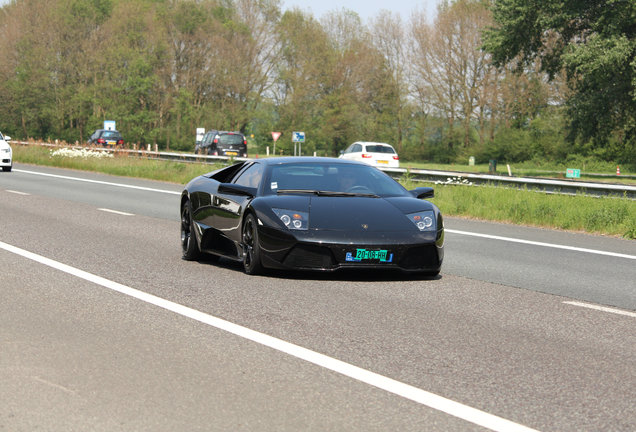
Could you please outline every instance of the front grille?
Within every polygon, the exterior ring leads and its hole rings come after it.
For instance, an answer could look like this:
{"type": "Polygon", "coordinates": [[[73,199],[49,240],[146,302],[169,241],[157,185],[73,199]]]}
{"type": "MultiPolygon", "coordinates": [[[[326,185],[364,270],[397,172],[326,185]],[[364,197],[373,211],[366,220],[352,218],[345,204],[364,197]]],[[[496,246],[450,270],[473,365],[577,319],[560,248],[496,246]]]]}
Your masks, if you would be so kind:
{"type": "Polygon", "coordinates": [[[403,255],[399,262],[399,266],[405,269],[415,270],[418,269],[425,269],[429,268],[433,269],[439,267],[439,259],[436,246],[434,244],[430,245],[422,246],[408,248],[403,254],[403,255]]]}
{"type": "Polygon", "coordinates": [[[317,246],[299,245],[293,248],[284,259],[283,264],[290,267],[313,269],[326,269],[333,268],[335,260],[329,248],[317,246]]]}

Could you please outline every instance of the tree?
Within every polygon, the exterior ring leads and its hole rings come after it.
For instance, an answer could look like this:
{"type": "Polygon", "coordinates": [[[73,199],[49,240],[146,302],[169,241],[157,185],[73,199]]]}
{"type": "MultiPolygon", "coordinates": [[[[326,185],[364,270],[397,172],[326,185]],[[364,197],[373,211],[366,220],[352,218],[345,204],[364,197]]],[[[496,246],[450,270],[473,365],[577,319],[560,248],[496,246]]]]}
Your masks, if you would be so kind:
{"type": "Polygon", "coordinates": [[[636,4],[633,0],[585,0],[579,1],[557,0],[494,0],[492,7],[495,25],[486,32],[484,47],[491,53],[497,65],[502,65],[519,58],[519,69],[538,59],[542,68],[553,78],[564,68],[572,94],[567,101],[570,124],[570,139],[592,140],[599,145],[606,146],[612,139],[621,142],[625,150],[622,156],[627,158],[627,162],[636,161],[636,4]]]}
{"type": "Polygon", "coordinates": [[[449,138],[446,142],[453,151],[456,123],[461,122],[464,148],[470,146],[471,126],[474,120],[478,120],[480,125],[485,125],[484,115],[489,104],[486,97],[497,97],[487,90],[494,82],[489,55],[481,50],[481,31],[490,21],[490,14],[483,2],[474,0],[458,0],[452,3],[444,2],[440,4],[434,25],[428,25],[423,14],[413,14],[411,25],[415,68],[413,80],[416,95],[427,100],[436,114],[446,118],[449,138]]]}
{"type": "Polygon", "coordinates": [[[411,115],[413,111],[408,101],[408,85],[407,76],[409,63],[406,45],[406,34],[403,23],[399,15],[383,9],[372,22],[371,26],[373,37],[373,41],[379,52],[383,54],[390,73],[390,84],[393,91],[393,97],[390,103],[394,124],[392,128],[394,132],[394,138],[389,141],[395,144],[399,154],[403,148],[403,142],[411,115]]]}

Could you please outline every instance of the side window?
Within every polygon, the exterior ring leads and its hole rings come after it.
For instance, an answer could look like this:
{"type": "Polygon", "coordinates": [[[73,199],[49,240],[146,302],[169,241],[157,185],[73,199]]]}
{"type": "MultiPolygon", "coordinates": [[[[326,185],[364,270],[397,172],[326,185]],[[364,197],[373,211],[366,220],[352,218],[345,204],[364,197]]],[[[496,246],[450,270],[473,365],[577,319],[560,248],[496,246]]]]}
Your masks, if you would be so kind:
{"type": "Polygon", "coordinates": [[[354,144],[352,149],[351,152],[362,152],[362,145],[360,144],[354,144]]]}
{"type": "Polygon", "coordinates": [[[263,165],[259,163],[255,163],[248,168],[235,180],[234,184],[250,187],[257,188],[260,184],[263,173],[263,165]]]}

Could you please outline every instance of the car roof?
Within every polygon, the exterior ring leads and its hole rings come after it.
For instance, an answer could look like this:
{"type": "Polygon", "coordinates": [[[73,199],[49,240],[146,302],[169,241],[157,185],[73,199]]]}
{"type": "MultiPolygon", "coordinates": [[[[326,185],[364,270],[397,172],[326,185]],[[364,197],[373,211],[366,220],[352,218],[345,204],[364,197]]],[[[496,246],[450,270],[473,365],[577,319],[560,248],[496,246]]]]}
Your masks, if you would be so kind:
{"type": "Polygon", "coordinates": [[[388,143],[376,142],[358,141],[353,144],[373,145],[379,145],[383,146],[394,147],[388,143]]]}
{"type": "Polygon", "coordinates": [[[348,165],[354,164],[368,167],[369,165],[362,162],[351,160],[337,158],[325,157],[297,156],[290,156],[286,157],[281,157],[263,158],[253,161],[257,161],[266,165],[274,165],[298,163],[324,163],[348,165]]]}

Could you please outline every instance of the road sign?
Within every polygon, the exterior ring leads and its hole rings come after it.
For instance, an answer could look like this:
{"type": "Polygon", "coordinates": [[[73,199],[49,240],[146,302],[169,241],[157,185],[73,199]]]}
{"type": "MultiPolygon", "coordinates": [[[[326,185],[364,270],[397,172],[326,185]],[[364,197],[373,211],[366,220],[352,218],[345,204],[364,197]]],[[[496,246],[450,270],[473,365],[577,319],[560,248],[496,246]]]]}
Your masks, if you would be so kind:
{"type": "Polygon", "coordinates": [[[580,169],[574,169],[568,168],[566,171],[566,178],[580,178],[580,169]]]}
{"type": "Polygon", "coordinates": [[[292,135],[292,142],[305,142],[305,133],[303,132],[293,132],[292,135]]]}
{"type": "Polygon", "coordinates": [[[279,137],[280,137],[282,133],[280,132],[271,132],[272,136],[274,142],[276,142],[279,137]]]}

